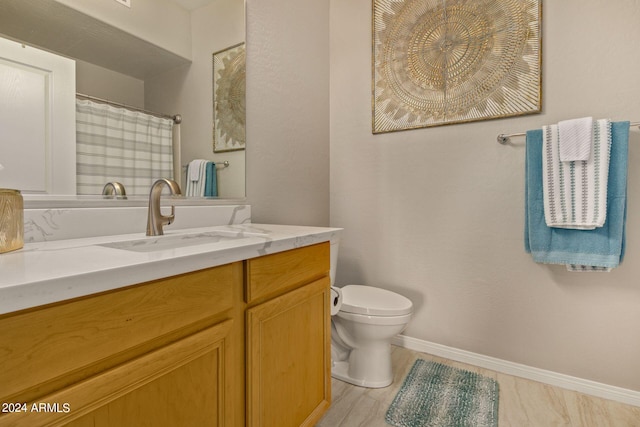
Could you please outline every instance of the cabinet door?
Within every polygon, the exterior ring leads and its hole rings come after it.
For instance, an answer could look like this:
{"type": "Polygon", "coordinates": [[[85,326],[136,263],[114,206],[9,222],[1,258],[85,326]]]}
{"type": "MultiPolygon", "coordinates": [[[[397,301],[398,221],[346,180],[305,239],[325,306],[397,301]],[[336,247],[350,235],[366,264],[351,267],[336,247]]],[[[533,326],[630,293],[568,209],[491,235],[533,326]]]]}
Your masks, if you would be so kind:
{"type": "Polygon", "coordinates": [[[0,38],[0,113],[0,128],[2,132],[2,142],[0,146],[0,161],[5,169],[2,173],[2,187],[19,189],[27,193],[64,194],[76,194],[75,73],[75,61],[13,41],[0,38]]]}
{"type": "Polygon", "coordinates": [[[57,404],[56,411],[17,413],[3,419],[8,425],[23,426],[64,425],[76,427],[149,426],[224,426],[225,398],[225,371],[230,367],[227,363],[238,363],[225,358],[227,340],[233,321],[228,320],[216,325],[55,393],[40,400],[49,404],[57,404]]]}
{"type": "Polygon", "coordinates": [[[330,343],[329,278],[326,277],[249,309],[247,313],[247,421],[249,426],[280,427],[314,426],[330,404],[330,343]]]}

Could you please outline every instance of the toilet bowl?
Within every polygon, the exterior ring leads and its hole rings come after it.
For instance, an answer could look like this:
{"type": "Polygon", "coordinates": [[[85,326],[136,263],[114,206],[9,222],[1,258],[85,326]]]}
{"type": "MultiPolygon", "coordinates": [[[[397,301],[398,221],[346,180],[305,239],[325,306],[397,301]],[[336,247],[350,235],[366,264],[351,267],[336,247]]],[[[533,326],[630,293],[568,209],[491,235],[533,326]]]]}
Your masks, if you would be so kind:
{"type": "Polygon", "coordinates": [[[332,317],[332,376],[336,378],[358,386],[373,388],[385,387],[391,384],[393,379],[390,342],[393,337],[403,331],[411,318],[412,302],[403,296],[387,290],[368,286],[356,285],[348,285],[341,288],[342,303],[336,315],[332,317]]]}

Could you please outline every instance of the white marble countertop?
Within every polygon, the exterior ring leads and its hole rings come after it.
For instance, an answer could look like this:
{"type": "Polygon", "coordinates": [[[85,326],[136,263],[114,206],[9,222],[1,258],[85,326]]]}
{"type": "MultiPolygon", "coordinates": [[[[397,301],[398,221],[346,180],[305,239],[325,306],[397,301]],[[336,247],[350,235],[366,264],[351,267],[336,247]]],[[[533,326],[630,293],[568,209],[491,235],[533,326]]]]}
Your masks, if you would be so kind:
{"type": "Polygon", "coordinates": [[[327,241],[337,242],[341,228],[333,228],[258,224],[231,225],[186,229],[175,231],[165,228],[165,236],[147,237],[142,233],[34,243],[27,243],[22,250],[0,254],[0,314],[6,313],[115,289],[134,284],[167,277],[327,241]],[[169,240],[196,239],[183,244],[177,242],[174,247],[164,247],[168,236],[169,240]],[[115,242],[124,249],[106,246],[115,242]],[[217,233],[221,237],[212,237],[210,242],[206,237],[217,233]],[[140,245],[144,246],[143,251],[139,251],[140,245]],[[157,249],[150,247],[158,243],[157,249]]]}

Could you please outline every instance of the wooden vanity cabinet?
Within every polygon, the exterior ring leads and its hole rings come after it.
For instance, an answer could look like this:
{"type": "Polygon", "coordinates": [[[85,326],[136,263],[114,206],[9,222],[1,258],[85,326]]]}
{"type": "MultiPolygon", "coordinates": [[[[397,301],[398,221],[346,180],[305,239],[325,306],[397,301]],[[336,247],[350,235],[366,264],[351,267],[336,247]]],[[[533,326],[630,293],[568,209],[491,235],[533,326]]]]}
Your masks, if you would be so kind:
{"type": "Polygon", "coordinates": [[[248,260],[246,268],[247,308],[247,425],[251,427],[285,427],[314,426],[330,406],[330,311],[329,246],[328,242],[248,260]]]}
{"type": "Polygon", "coordinates": [[[294,427],[315,425],[330,405],[330,385],[329,246],[327,242],[66,301],[7,314],[0,316],[0,404],[0,426],[69,426],[80,427],[163,426],[294,427]]]}
{"type": "Polygon", "coordinates": [[[244,424],[244,358],[243,265],[239,262],[73,300],[0,316],[0,398],[6,412],[0,414],[0,426],[48,426],[59,425],[82,426],[240,426],[244,424]]]}

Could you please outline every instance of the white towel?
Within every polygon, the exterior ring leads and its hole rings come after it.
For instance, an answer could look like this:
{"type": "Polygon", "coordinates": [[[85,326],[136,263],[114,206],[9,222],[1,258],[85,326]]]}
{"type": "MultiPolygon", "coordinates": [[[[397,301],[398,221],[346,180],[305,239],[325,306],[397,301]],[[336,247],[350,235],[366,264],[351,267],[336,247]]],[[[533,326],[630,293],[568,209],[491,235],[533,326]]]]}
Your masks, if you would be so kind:
{"type": "Polygon", "coordinates": [[[592,154],[587,161],[576,161],[564,162],[560,161],[559,146],[559,132],[558,125],[543,126],[543,196],[545,219],[548,227],[580,229],[593,229],[603,226],[606,219],[607,202],[607,192],[611,138],[611,124],[609,119],[596,120],[593,126],[592,154]]]}
{"type": "Polygon", "coordinates": [[[586,161],[590,158],[592,147],[592,141],[593,117],[585,117],[583,118],[567,120],[558,122],[559,135],[560,161],[586,161]]]}
{"type": "Polygon", "coordinates": [[[194,159],[196,160],[192,160],[189,164],[188,171],[189,180],[192,181],[198,181],[200,174],[200,167],[203,160],[199,159],[194,159]]]}
{"type": "Polygon", "coordinates": [[[206,180],[206,166],[207,160],[199,159],[195,159],[189,163],[187,171],[187,181],[186,196],[197,197],[204,197],[204,192],[206,180]]]}

